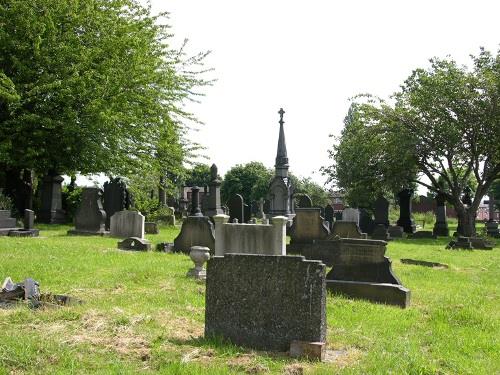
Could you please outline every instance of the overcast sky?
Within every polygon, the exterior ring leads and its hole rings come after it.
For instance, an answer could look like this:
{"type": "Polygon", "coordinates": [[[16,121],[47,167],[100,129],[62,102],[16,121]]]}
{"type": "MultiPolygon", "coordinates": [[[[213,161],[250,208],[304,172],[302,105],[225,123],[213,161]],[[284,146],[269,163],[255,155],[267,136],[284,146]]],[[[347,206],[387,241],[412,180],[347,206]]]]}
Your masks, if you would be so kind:
{"type": "Polygon", "coordinates": [[[205,124],[192,138],[206,146],[207,164],[216,163],[222,175],[235,164],[259,161],[273,168],[278,138],[278,109],[284,107],[285,130],[290,169],[296,175],[312,178],[322,184],[326,179],[319,174],[319,167],[331,163],[326,154],[333,141],[329,134],[339,135],[349,106],[349,98],[360,93],[370,93],[386,98],[396,90],[415,68],[428,66],[428,59],[435,56],[444,57],[449,55],[461,63],[468,63],[469,54],[478,52],[481,45],[494,52],[500,44],[500,1],[351,1],[300,1],[256,0],[252,1],[206,0],[152,0],[153,10],[169,11],[175,44],[180,45],[184,37],[189,39],[189,52],[211,50],[207,65],[215,69],[209,77],[218,79],[214,86],[206,89],[202,103],[189,107],[205,124]]]}

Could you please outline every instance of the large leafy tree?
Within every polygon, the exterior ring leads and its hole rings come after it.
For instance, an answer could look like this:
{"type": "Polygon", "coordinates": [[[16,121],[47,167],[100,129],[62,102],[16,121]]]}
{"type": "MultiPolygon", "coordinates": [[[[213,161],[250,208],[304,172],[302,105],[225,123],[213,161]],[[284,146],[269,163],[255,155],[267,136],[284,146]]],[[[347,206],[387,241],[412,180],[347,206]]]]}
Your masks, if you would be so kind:
{"type": "Polygon", "coordinates": [[[221,189],[222,200],[225,202],[234,194],[241,194],[246,203],[266,197],[269,185],[273,175],[272,171],[259,162],[251,162],[243,165],[237,165],[232,168],[225,174],[221,189]]]}
{"type": "MultiPolygon", "coordinates": [[[[401,90],[395,94],[393,103],[380,102],[361,104],[362,112],[367,114],[361,125],[368,133],[369,129],[381,139],[380,144],[373,148],[369,161],[378,160],[383,163],[392,162],[384,167],[375,168],[381,178],[391,180],[394,175],[402,181],[418,183],[435,193],[442,193],[457,212],[460,232],[465,235],[473,235],[475,231],[475,219],[480,202],[491,186],[494,180],[500,177],[500,88],[500,54],[493,55],[482,49],[478,56],[472,56],[473,67],[469,69],[449,59],[432,59],[430,69],[416,69],[402,86],[401,90]],[[475,180],[476,190],[471,203],[466,200],[464,191],[470,184],[471,178],[475,180]],[[418,171],[418,178],[413,179],[400,171],[418,171]]],[[[348,163],[348,157],[342,158],[335,149],[332,155],[337,163],[348,163]]],[[[370,176],[372,164],[366,163],[358,166],[370,176]]],[[[372,142],[367,133],[362,137],[357,140],[363,144],[372,142]]],[[[351,153],[352,160],[360,157],[358,153],[351,153]]]]}
{"type": "Polygon", "coordinates": [[[316,183],[307,177],[308,178],[295,179],[294,184],[294,195],[307,194],[311,199],[314,207],[323,207],[327,205],[331,200],[329,191],[322,186],[316,183]]]}
{"type": "Polygon", "coordinates": [[[61,173],[90,173],[127,174],[143,170],[158,170],[182,167],[184,152],[182,120],[194,118],[182,110],[181,102],[192,96],[194,88],[208,83],[198,77],[194,65],[200,65],[204,54],[189,58],[169,46],[170,29],[164,22],[165,14],[152,15],[149,8],[134,0],[93,0],[87,1],[31,0],[0,0],[0,125],[0,163],[6,168],[31,169],[43,174],[52,169],[61,173]]]}

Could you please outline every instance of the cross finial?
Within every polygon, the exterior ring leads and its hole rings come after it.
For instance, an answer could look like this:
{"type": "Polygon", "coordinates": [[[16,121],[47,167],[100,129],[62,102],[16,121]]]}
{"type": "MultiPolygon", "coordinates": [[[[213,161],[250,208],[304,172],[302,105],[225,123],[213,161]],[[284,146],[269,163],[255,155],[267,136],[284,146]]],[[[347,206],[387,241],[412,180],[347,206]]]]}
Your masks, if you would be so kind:
{"type": "Polygon", "coordinates": [[[283,120],[283,116],[285,112],[282,107],[281,109],[280,107],[280,110],[278,112],[280,116],[280,120],[279,121],[280,125],[283,125],[284,121],[283,120]]]}

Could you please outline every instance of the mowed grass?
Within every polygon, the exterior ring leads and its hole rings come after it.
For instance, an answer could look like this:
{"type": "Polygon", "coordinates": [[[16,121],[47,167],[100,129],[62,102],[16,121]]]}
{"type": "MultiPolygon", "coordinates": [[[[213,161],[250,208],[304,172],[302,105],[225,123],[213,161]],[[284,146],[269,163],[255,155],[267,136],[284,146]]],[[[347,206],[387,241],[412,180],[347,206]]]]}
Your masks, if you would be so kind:
{"type": "MultiPolygon", "coordinates": [[[[0,309],[0,374],[40,373],[45,374],[85,374],[92,373],[127,374],[140,373],[195,374],[271,373],[282,374],[500,374],[499,248],[489,251],[453,251],[444,249],[447,240],[400,240],[389,243],[387,255],[392,259],[394,272],[411,291],[411,308],[404,309],[329,295],[327,301],[328,349],[334,351],[330,362],[322,363],[294,360],[281,353],[258,352],[203,338],[205,285],[184,276],[192,264],[188,256],[177,254],[125,252],[117,249],[117,238],[66,236],[69,226],[40,226],[41,238],[18,238],[0,237],[0,279],[10,276],[17,282],[29,276],[40,282],[41,291],[74,296],[85,301],[82,305],[44,308],[31,311],[24,303],[8,309],[0,309]],[[438,269],[400,263],[400,258],[407,258],[444,263],[450,268],[438,269]]],[[[163,227],[160,234],[146,236],[155,244],[161,241],[173,241],[180,229],[163,227]]]]}

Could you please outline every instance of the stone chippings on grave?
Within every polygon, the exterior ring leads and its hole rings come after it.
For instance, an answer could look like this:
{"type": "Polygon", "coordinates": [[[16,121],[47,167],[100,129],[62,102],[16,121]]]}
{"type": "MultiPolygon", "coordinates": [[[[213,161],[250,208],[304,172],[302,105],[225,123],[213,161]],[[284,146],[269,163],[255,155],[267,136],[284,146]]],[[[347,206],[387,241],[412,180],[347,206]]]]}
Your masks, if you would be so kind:
{"type": "Polygon", "coordinates": [[[259,350],[268,350],[287,351],[294,340],[310,342],[326,342],[326,310],[325,265],[318,261],[308,261],[299,256],[283,256],[227,254],[223,257],[215,257],[208,261],[206,288],[205,337],[221,337],[235,344],[259,350]]]}
{"type": "Polygon", "coordinates": [[[334,292],[344,294],[351,297],[366,299],[372,301],[395,305],[402,307],[408,307],[410,300],[410,291],[402,286],[400,281],[393,273],[390,259],[385,257],[386,245],[385,241],[343,238],[335,240],[319,241],[304,248],[303,253],[306,258],[321,260],[327,265],[333,267],[327,275],[327,288],[334,292]]]}
{"type": "Polygon", "coordinates": [[[228,202],[227,203],[229,210],[230,222],[233,222],[234,219],[237,219],[239,223],[244,223],[244,202],[243,197],[239,194],[234,194],[236,195],[231,196],[228,202]]]}
{"type": "Polygon", "coordinates": [[[403,227],[404,233],[414,233],[416,230],[416,226],[414,221],[411,216],[412,214],[412,205],[413,189],[404,189],[398,193],[399,202],[400,210],[400,216],[397,222],[397,225],[403,227]]]}
{"type": "Polygon", "coordinates": [[[213,217],[215,224],[215,255],[221,256],[227,253],[261,254],[274,255],[286,255],[286,228],[287,218],[278,216],[271,218],[272,224],[250,224],[228,223],[229,216],[225,215],[217,215],[213,217]]]}
{"type": "Polygon", "coordinates": [[[215,244],[214,227],[212,222],[209,217],[202,215],[199,206],[199,201],[198,196],[199,192],[199,188],[193,186],[192,190],[191,215],[184,219],[179,235],[174,239],[174,251],[189,254],[192,246],[201,246],[208,247],[211,251],[212,254],[215,249],[215,244]]]}
{"type": "Polygon", "coordinates": [[[111,217],[117,212],[127,210],[130,208],[131,202],[131,198],[128,190],[125,183],[121,178],[118,177],[104,183],[103,204],[103,208],[106,213],[106,221],[105,226],[106,230],[110,230],[111,221],[111,217]]]}
{"type": "Polygon", "coordinates": [[[326,238],[331,233],[323,217],[321,217],[319,208],[299,208],[295,210],[295,216],[293,220],[293,224],[290,229],[291,245],[297,245],[314,242],[316,240],[321,240],[326,238]]]}
{"type": "Polygon", "coordinates": [[[357,238],[366,239],[368,234],[362,233],[359,227],[355,222],[351,221],[345,221],[339,220],[335,221],[330,234],[326,239],[335,239],[336,237],[345,238],[357,238]]]}
{"type": "Polygon", "coordinates": [[[119,211],[114,214],[111,218],[111,226],[110,235],[114,237],[120,237],[124,238],[131,237],[137,237],[143,240],[144,236],[144,229],[145,217],[140,213],[136,211],[119,211]]]}
{"type": "Polygon", "coordinates": [[[436,216],[436,221],[433,230],[434,235],[448,237],[449,235],[449,230],[447,221],[446,208],[446,197],[442,194],[438,194],[436,197],[436,210],[435,214],[436,216]]]}
{"type": "Polygon", "coordinates": [[[106,213],[101,202],[101,197],[103,193],[101,189],[94,187],[85,187],[82,191],[82,199],[75,216],[75,229],[68,231],[68,234],[72,234],[105,235],[110,233],[105,230],[106,213]]]}
{"type": "Polygon", "coordinates": [[[61,185],[64,180],[62,176],[55,174],[49,174],[43,178],[41,190],[41,208],[38,216],[38,220],[43,223],[54,224],[64,224],[66,221],[65,212],[62,207],[61,185]]]}

